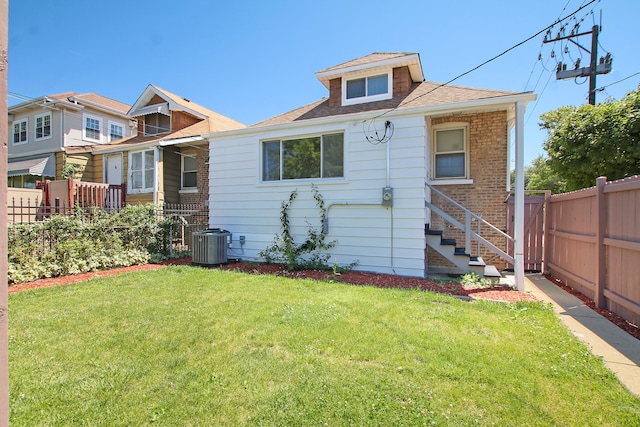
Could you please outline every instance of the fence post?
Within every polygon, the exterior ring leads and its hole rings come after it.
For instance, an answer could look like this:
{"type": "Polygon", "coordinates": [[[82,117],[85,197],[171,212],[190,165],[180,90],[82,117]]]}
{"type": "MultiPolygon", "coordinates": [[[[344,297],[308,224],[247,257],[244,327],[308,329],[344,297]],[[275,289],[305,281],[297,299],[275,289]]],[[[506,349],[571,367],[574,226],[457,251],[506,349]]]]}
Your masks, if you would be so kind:
{"type": "Polygon", "coordinates": [[[604,291],[606,279],[606,249],[604,243],[607,219],[606,217],[607,207],[605,203],[604,191],[607,179],[606,177],[598,177],[596,184],[596,232],[595,255],[596,258],[594,279],[595,283],[594,302],[598,308],[606,308],[606,302],[604,296],[604,291]]]}
{"type": "Polygon", "coordinates": [[[551,190],[545,190],[544,202],[543,209],[543,218],[542,255],[542,274],[548,274],[547,262],[549,254],[549,249],[550,245],[549,238],[550,238],[549,231],[549,212],[548,212],[551,207],[550,199],[551,197],[551,190]]]}

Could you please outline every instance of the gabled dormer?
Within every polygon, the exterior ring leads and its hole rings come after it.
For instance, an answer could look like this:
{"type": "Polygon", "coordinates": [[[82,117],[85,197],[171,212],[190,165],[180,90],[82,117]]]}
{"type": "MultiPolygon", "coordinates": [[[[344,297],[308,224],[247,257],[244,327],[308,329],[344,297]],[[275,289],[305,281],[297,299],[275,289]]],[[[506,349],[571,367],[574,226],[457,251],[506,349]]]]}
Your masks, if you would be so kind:
{"type": "Polygon", "coordinates": [[[405,96],[409,93],[413,83],[421,83],[424,79],[419,54],[415,53],[374,53],[326,69],[316,73],[317,78],[329,89],[329,107],[336,107],[379,101],[405,96]]]}
{"type": "Polygon", "coordinates": [[[187,99],[173,94],[163,90],[153,85],[149,85],[131,108],[128,114],[129,118],[138,120],[138,130],[139,134],[146,136],[162,135],[178,131],[208,118],[206,111],[202,111],[203,108],[187,99]]]}

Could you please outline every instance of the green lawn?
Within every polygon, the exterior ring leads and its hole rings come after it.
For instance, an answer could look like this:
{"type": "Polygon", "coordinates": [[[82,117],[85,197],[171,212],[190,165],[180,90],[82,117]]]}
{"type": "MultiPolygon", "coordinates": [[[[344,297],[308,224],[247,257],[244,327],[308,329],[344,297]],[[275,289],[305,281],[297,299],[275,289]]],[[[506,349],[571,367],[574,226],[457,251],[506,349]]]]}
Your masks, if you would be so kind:
{"type": "Polygon", "coordinates": [[[455,298],[416,291],[385,289],[175,266],[153,271],[122,275],[69,286],[28,291],[9,295],[11,426],[317,426],[486,425],[509,426],[640,426],[640,400],[631,396],[595,357],[562,326],[550,308],[534,303],[505,304],[477,301],[468,303],[455,298]]]}

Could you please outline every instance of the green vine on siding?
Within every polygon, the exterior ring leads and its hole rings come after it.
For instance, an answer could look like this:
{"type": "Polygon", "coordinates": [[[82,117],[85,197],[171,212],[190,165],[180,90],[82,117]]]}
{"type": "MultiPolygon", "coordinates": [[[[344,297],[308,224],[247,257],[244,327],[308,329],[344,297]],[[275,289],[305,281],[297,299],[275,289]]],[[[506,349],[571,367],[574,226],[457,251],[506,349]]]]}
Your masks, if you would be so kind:
{"type": "Polygon", "coordinates": [[[332,268],[328,263],[330,256],[328,251],[336,245],[336,240],[327,241],[325,230],[327,211],[323,198],[316,186],[312,184],[311,189],[317,207],[319,211],[320,223],[319,229],[315,227],[306,219],[307,232],[305,241],[297,246],[291,233],[289,214],[290,209],[298,194],[297,190],[292,191],[288,200],[282,202],[280,214],[281,231],[270,245],[259,253],[266,262],[286,265],[287,270],[316,269],[328,269],[332,268]]]}

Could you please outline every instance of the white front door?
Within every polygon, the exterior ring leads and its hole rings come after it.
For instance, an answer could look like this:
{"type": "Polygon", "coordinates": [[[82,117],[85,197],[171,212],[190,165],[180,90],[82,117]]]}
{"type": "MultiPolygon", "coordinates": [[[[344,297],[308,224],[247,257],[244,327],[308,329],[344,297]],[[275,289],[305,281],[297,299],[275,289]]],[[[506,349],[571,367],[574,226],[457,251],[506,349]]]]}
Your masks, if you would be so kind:
{"type": "Polygon", "coordinates": [[[106,167],[106,173],[105,180],[107,184],[114,185],[118,185],[122,184],[123,180],[123,174],[122,170],[123,166],[123,159],[122,155],[118,154],[117,155],[107,156],[106,167]]]}

